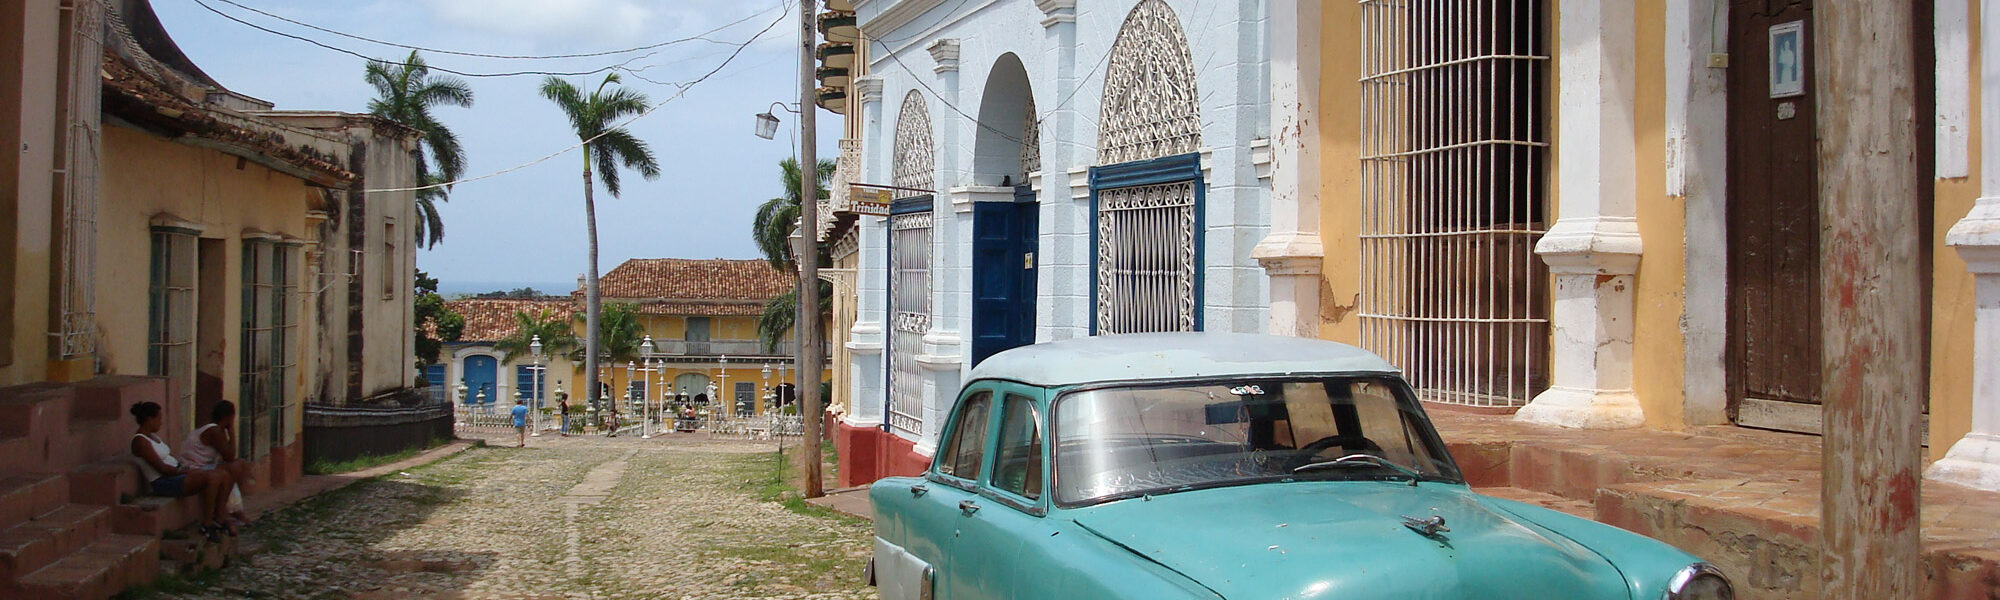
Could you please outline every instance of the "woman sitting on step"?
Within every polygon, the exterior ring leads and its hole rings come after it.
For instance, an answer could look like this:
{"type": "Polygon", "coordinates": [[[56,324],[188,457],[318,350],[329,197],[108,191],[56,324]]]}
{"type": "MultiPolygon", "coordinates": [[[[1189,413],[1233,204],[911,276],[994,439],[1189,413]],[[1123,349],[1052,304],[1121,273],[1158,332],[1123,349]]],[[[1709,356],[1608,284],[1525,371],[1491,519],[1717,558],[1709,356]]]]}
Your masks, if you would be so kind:
{"type": "Polygon", "coordinates": [[[173,455],[169,446],[158,437],[162,422],[162,408],[158,403],[147,401],[133,405],[130,411],[138,423],[138,430],[132,438],[130,449],[145,478],[145,492],[157,496],[176,498],[200,494],[204,521],[200,528],[203,535],[211,542],[220,542],[226,529],[221,524],[226,515],[227,491],[235,484],[226,470],[211,471],[195,470],[182,465],[173,455]]]}
{"type": "Polygon", "coordinates": [[[242,485],[254,482],[248,472],[249,464],[237,456],[237,446],[234,431],[236,408],[232,402],[220,400],[210,410],[210,422],[190,432],[176,456],[179,462],[193,469],[208,471],[220,470],[227,473],[235,484],[231,486],[227,503],[231,530],[248,522],[242,499],[242,485]]]}

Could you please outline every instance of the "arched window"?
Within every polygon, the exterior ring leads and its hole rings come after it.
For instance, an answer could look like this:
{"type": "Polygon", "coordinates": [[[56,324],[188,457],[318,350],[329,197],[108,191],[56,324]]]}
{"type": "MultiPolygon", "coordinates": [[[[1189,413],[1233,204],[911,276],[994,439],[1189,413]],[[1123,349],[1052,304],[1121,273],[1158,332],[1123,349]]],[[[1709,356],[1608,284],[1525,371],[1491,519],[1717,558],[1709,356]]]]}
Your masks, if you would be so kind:
{"type": "Polygon", "coordinates": [[[1199,164],[1200,126],[1198,99],[1190,51],[1176,14],[1161,0],[1142,0],[1128,15],[1112,47],[1101,106],[1097,164],[1091,177],[1094,209],[1093,329],[1100,334],[1196,330],[1200,328],[1200,201],[1205,191],[1199,164]]]}
{"type": "Polygon", "coordinates": [[[926,102],[921,94],[914,90],[907,94],[899,112],[894,136],[892,181],[899,188],[890,219],[889,266],[892,321],[889,386],[891,399],[888,422],[892,427],[914,435],[923,435],[922,368],[914,361],[926,332],[930,330],[931,308],[930,262],[933,218],[931,207],[935,186],[935,151],[926,102]]]}

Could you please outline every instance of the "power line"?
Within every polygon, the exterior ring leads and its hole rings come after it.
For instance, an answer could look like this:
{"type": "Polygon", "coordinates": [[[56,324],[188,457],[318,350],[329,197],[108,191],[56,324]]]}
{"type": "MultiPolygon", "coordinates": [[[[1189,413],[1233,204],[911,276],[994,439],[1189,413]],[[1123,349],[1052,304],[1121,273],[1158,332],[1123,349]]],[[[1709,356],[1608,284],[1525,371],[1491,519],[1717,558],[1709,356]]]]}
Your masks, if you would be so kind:
{"type": "MultiPolygon", "coordinates": [[[[889,52],[888,55],[910,78],[936,98],[942,104],[954,112],[968,119],[981,128],[991,132],[1017,144],[1024,143],[1023,140],[985,123],[948,100],[925,82],[923,77],[919,76],[902,61],[896,52],[889,52]]],[[[1087,80],[1107,63],[1113,49],[1108,47],[1104,54],[1095,65],[1078,80],[1079,84],[1053,107],[1035,116],[1038,129],[1048,125],[1047,117],[1051,116],[1068,104],[1083,88],[1080,82],[1087,80]]]]}
{"type": "Polygon", "coordinates": [[[706,36],[745,22],[768,11],[760,11],[696,36],[625,49],[574,54],[538,55],[507,55],[467,52],[425,47],[380,40],[335,30],[275,14],[231,0],[216,0],[223,3],[267,17],[325,33],[376,44],[439,54],[498,59],[543,60],[597,57],[629,53],[660,48],[693,41],[703,41],[721,45],[730,44],[710,39],[706,36]]]}
{"type": "MultiPolygon", "coordinates": [[[[789,10],[780,11],[780,16],[749,39],[739,44],[720,64],[698,78],[680,86],[674,95],[658,103],[637,115],[615,125],[596,135],[529,162],[478,176],[414,187],[367,189],[364,193],[411,192],[444,187],[491,178],[523,169],[550,160],[587,145],[608,134],[646,117],[675,100],[680,98],[696,85],[708,79],[722,70],[752,44],[789,16],[789,10]]],[[[790,2],[785,2],[784,6],[789,7],[790,2]]]]}

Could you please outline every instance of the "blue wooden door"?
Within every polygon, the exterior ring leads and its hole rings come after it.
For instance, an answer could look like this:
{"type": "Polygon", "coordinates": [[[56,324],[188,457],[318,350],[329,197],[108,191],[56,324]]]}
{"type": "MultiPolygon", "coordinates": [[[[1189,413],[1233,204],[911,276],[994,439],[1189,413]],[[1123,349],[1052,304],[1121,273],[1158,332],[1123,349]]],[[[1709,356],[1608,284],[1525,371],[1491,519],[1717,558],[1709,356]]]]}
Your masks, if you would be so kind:
{"type": "Polygon", "coordinates": [[[486,403],[498,401],[495,385],[497,378],[497,360],[490,356],[477,355],[467,357],[464,362],[463,382],[466,387],[465,396],[461,401],[469,404],[479,401],[479,394],[484,391],[486,403]]]}
{"type": "Polygon", "coordinates": [[[1016,202],[983,202],[974,204],[973,245],[973,336],[972,349],[974,365],[999,351],[1034,343],[1036,296],[1036,269],[1038,241],[1038,207],[1030,187],[1016,187],[1016,202]]]}

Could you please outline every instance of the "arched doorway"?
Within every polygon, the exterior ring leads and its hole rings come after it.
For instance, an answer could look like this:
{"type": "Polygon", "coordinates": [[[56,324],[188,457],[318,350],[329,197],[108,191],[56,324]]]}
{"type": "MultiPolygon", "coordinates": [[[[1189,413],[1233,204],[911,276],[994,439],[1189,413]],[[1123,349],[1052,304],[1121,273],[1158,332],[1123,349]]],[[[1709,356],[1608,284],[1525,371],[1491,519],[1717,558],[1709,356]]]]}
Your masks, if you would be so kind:
{"type": "Polygon", "coordinates": [[[1091,172],[1093,222],[1092,329],[1097,334],[1200,330],[1201,326],[1201,200],[1205,190],[1200,168],[1200,116],[1193,64],[1183,28],[1173,10],[1163,0],[1142,0],[1129,12],[1111,49],[1100,112],[1097,165],[1091,172]]]}
{"type": "Polygon", "coordinates": [[[1039,170],[1039,120],[1034,107],[1030,83],[1023,64],[1014,53],[1000,55],[988,77],[981,102],[975,142],[974,182],[1013,187],[1013,192],[973,204],[972,259],[972,361],[975,365],[993,353],[1034,342],[1036,303],[1036,252],[1039,246],[1039,207],[1029,183],[1029,174],[1039,170]]]}
{"type": "MultiPolygon", "coordinates": [[[[925,334],[930,332],[932,309],[930,276],[934,193],[899,190],[889,218],[888,256],[890,333],[885,353],[888,357],[889,427],[920,437],[924,432],[923,368],[915,360],[925,334]]],[[[913,89],[905,97],[897,116],[893,149],[892,184],[905,190],[936,190],[935,149],[926,99],[913,89]]]]}
{"type": "Polygon", "coordinates": [[[465,387],[464,397],[460,401],[469,404],[481,402],[483,393],[483,402],[490,404],[498,401],[496,388],[498,363],[495,357],[488,355],[473,355],[464,357],[462,383],[465,387]]]}
{"type": "Polygon", "coordinates": [[[691,401],[699,403],[707,402],[706,390],[710,384],[710,379],[706,374],[689,372],[676,376],[673,382],[671,392],[681,401],[691,401]]]}

